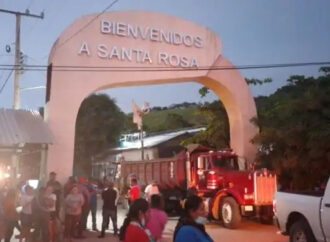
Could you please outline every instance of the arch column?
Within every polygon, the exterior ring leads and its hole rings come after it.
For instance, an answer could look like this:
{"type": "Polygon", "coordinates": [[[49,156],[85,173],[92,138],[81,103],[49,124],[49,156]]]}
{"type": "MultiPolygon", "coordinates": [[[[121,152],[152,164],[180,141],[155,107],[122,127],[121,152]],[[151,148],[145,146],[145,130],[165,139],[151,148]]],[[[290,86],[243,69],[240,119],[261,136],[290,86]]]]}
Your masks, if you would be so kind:
{"type": "Polygon", "coordinates": [[[215,92],[224,105],[228,116],[230,129],[230,146],[239,156],[245,159],[249,162],[253,162],[256,152],[256,147],[251,143],[251,139],[257,134],[258,129],[251,121],[251,119],[257,116],[256,106],[251,91],[244,78],[231,62],[222,56],[219,56],[213,65],[213,66],[229,68],[230,69],[218,70],[210,70],[205,78],[203,78],[200,82],[215,92]]]}
{"type": "Polygon", "coordinates": [[[72,176],[74,156],[75,128],[76,124],[76,120],[81,103],[88,94],[87,90],[82,87],[78,88],[74,83],[68,79],[73,76],[69,75],[65,76],[63,72],[54,72],[52,79],[52,90],[54,90],[51,94],[51,101],[46,105],[45,112],[45,118],[54,135],[55,143],[49,147],[47,154],[47,169],[48,173],[52,171],[56,172],[59,181],[63,182],[67,181],[68,177],[72,176]],[[68,85],[58,85],[65,80],[68,85]]]}

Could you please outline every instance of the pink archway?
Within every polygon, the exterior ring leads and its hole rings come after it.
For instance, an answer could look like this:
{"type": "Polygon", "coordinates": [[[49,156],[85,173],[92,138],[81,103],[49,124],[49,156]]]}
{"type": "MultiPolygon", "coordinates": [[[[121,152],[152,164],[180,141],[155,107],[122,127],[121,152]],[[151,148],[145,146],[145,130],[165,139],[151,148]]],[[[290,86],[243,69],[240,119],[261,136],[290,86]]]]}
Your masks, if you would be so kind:
{"type": "Polygon", "coordinates": [[[219,97],[225,106],[229,119],[230,126],[231,146],[238,154],[251,162],[254,158],[256,150],[250,141],[257,132],[256,127],[249,120],[256,116],[256,107],[249,88],[244,79],[238,71],[226,58],[221,55],[221,40],[211,31],[203,27],[175,17],[149,12],[113,12],[105,14],[91,22],[97,15],[92,15],[80,18],[65,30],[53,46],[49,61],[54,67],[51,77],[51,84],[49,92],[49,100],[46,105],[46,119],[55,136],[56,143],[48,148],[48,171],[57,171],[61,180],[72,175],[74,148],[75,125],[77,114],[80,106],[85,97],[96,91],[110,88],[184,82],[198,82],[212,89],[219,97]],[[94,71],[65,71],[60,71],[58,66],[101,67],[142,69],[145,71],[94,71]],[[146,71],[147,68],[156,68],[160,71],[146,71]],[[211,67],[229,67],[226,70],[211,67]],[[186,69],[190,67],[201,70],[186,69]],[[163,70],[170,67],[170,71],[163,70]]]}

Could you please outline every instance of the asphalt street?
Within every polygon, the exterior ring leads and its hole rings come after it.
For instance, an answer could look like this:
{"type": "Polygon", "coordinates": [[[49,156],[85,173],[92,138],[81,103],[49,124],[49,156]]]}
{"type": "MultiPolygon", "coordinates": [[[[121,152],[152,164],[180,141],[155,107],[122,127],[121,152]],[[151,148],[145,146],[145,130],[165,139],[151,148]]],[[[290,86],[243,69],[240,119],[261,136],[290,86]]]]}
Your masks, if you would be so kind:
{"type": "MultiPolygon", "coordinates": [[[[275,226],[269,225],[265,225],[249,220],[244,220],[240,228],[236,230],[230,230],[223,227],[219,224],[215,222],[211,222],[206,225],[207,232],[211,235],[215,242],[281,242],[285,242],[289,241],[287,237],[281,235],[277,232],[278,230],[275,226]]],[[[113,235],[112,224],[110,224],[110,230],[108,230],[105,239],[100,239],[96,237],[100,234],[93,231],[86,231],[85,235],[88,238],[81,240],[75,240],[78,241],[90,242],[95,241],[105,241],[112,242],[119,241],[117,237],[113,235]]],[[[178,217],[171,217],[165,229],[164,234],[163,242],[167,242],[172,241],[174,229],[177,222],[178,217]]],[[[121,207],[118,211],[118,225],[121,226],[127,211],[121,207]]],[[[101,229],[102,217],[100,209],[97,214],[97,227],[101,229]]],[[[88,228],[92,227],[91,221],[91,217],[89,217],[88,224],[88,228]]]]}

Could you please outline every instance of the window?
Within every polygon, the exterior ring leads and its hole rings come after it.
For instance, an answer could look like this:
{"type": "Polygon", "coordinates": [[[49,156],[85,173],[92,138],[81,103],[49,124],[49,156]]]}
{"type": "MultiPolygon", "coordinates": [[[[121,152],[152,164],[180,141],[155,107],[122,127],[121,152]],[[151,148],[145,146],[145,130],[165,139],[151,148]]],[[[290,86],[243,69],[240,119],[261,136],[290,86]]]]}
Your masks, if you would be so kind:
{"type": "Polygon", "coordinates": [[[206,156],[202,157],[204,156],[200,156],[199,158],[198,156],[198,167],[199,169],[203,169],[206,170],[211,169],[209,159],[210,158],[206,156]]]}
{"type": "Polygon", "coordinates": [[[216,168],[220,168],[228,170],[239,170],[238,162],[236,157],[216,157],[214,161],[214,165],[216,168]]]}

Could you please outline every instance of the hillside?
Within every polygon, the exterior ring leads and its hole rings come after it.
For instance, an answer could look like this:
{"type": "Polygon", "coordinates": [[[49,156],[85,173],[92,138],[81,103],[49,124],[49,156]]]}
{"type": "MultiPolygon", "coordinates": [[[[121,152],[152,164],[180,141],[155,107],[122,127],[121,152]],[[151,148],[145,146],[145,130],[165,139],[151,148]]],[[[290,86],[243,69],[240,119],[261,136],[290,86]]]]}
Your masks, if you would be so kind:
{"type": "MultiPolygon", "coordinates": [[[[193,105],[168,107],[162,108],[152,108],[149,114],[145,115],[143,120],[144,124],[144,130],[148,132],[156,132],[174,130],[183,128],[194,127],[206,126],[207,122],[205,117],[199,113],[199,105],[193,103],[193,105]]],[[[132,120],[132,114],[128,114],[128,120],[132,120]]],[[[129,129],[134,128],[134,126],[128,125],[129,129]]]]}

